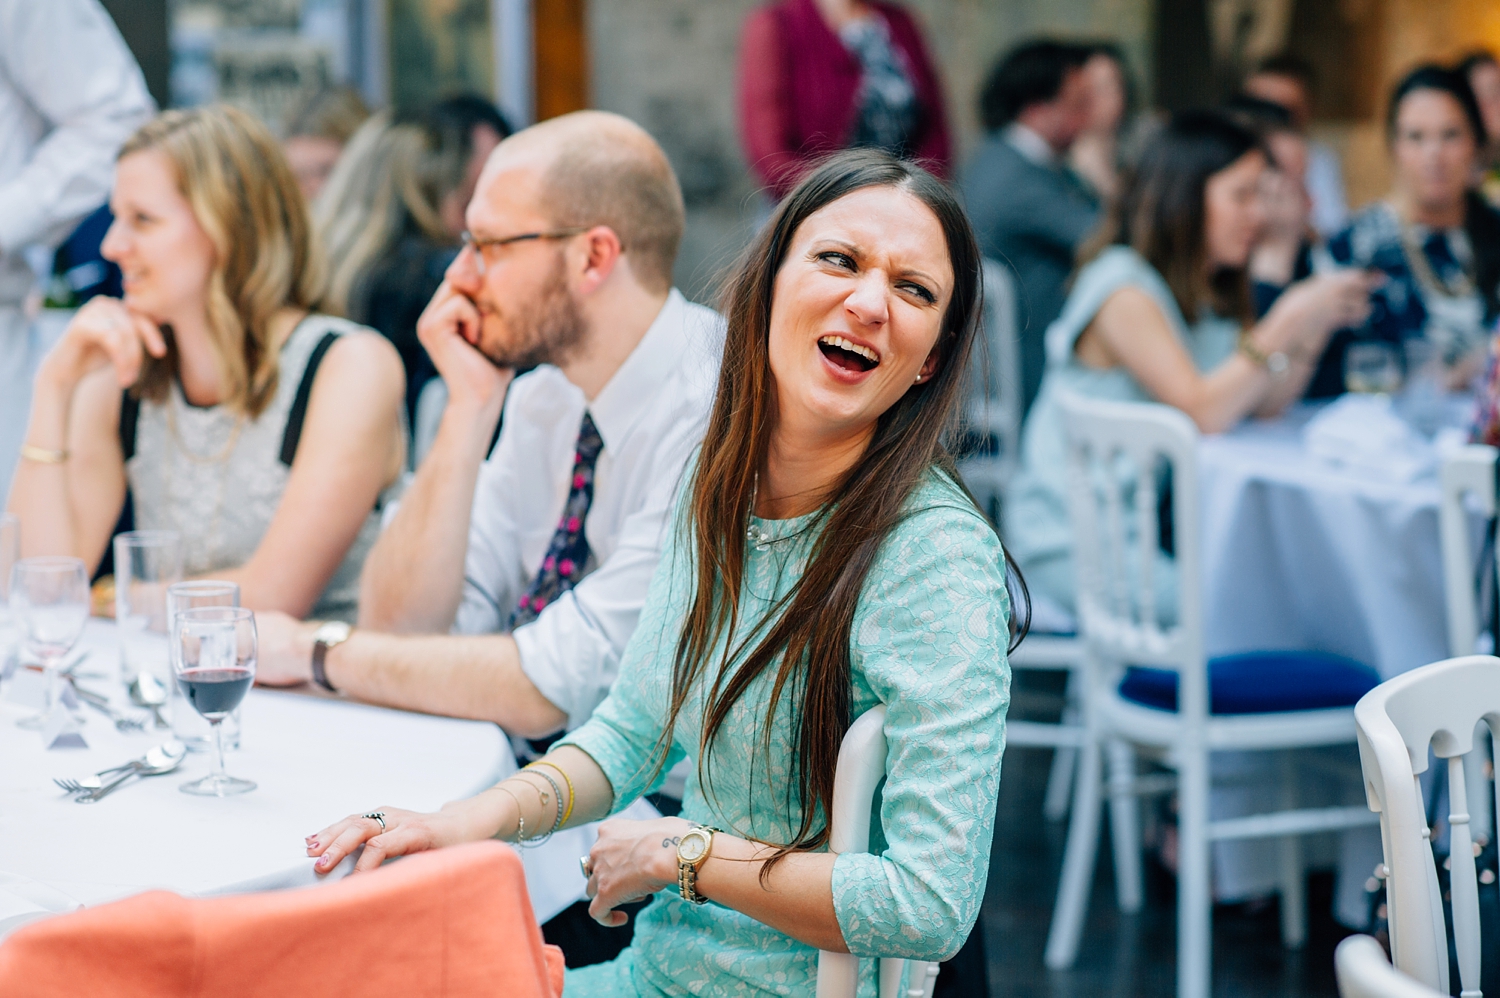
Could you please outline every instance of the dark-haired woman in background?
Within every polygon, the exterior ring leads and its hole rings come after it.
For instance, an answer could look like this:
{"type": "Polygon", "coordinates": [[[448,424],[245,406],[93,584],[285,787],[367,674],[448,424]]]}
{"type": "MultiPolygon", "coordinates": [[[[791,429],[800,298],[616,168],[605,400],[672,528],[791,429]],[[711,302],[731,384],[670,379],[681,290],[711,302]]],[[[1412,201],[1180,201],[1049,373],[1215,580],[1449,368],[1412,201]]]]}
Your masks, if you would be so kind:
{"type": "Polygon", "coordinates": [[[1478,155],[1486,139],[1484,121],[1466,77],[1457,71],[1428,64],[1412,71],[1395,86],[1388,109],[1386,130],[1396,179],[1389,197],[1358,212],[1347,229],[1328,242],[1329,253],[1339,265],[1381,271],[1388,281],[1374,293],[1371,315],[1359,328],[1340,331],[1331,341],[1308,392],[1313,397],[1337,395],[1344,390],[1344,354],[1355,340],[1383,341],[1398,350],[1409,340],[1426,339],[1444,363],[1455,386],[1469,382],[1478,371],[1486,342],[1485,329],[1497,317],[1497,293],[1500,289],[1500,217],[1471,186],[1478,155]]]}
{"type": "Polygon", "coordinates": [[[868,150],[838,155],[811,173],[784,202],[748,252],[727,289],[725,358],[707,433],[613,691],[587,723],[564,738],[539,764],[434,815],[383,808],[385,830],[367,817],[350,817],[309,839],[309,852],[326,871],[363,841],[362,871],[396,855],[496,836],[510,840],[617,812],[654,787],[678,760],[693,759],[680,818],[605,821],[589,858],[591,914],[607,926],[623,923],[622,902],[657,895],[639,917],[632,945],[615,962],[568,972],[567,995],[811,994],[819,949],[924,960],[951,957],[971,931],[985,887],[1009,695],[1009,614],[1004,555],[992,527],[957,483],[942,441],[951,428],[978,319],[980,259],[966,219],[948,189],[914,166],[868,150]],[[840,742],[851,720],[880,703],[886,705],[887,769],[870,853],[828,853],[826,824],[840,742]],[[679,893],[680,847],[707,837],[706,855],[679,893]]]}
{"type": "Polygon", "coordinates": [[[845,147],[876,148],[896,156],[913,158],[941,177],[948,175],[951,151],[941,84],[914,17],[899,5],[873,0],[779,0],[751,12],[742,33],[739,92],[741,134],[747,159],[774,200],[782,198],[821,157],[845,147]]]}
{"type": "Polygon", "coordinates": [[[1313,278],[1290,286],[1261,321],[1253,323],[1246,265],[1264,223],[1260,189],[1269,159],[1256,133],[1212,111],[1177,115],[1149,145],[1109,224],[1078,274],[1063,312],[1047,331],[1047,371],[1024,431],[1019,471],[1005,512],[1011,548],[1032,589],[1071,610],[1075,603],[1071,532],[1066,499],[1064,444],[1059,398],[1065,393],[1110,400],[1163,402],[1184,411],[1205,434],[1226,430],[1249,414],[1274,414],[1299,397],[1330,331],[1363,319],[1372,278],[1353,272],[1313,278]]]}
{"type": "Polygon", "coordinates": [[[1500,65],[1493,53],[1485,49],[1478,49],[1462,59],[1455,68],[1469,83],[1481,113],[1487,137],[1487,141],[1481,151],[1478,166],[1479,189],[1492,206],[1500,207],[1500,65]]]}

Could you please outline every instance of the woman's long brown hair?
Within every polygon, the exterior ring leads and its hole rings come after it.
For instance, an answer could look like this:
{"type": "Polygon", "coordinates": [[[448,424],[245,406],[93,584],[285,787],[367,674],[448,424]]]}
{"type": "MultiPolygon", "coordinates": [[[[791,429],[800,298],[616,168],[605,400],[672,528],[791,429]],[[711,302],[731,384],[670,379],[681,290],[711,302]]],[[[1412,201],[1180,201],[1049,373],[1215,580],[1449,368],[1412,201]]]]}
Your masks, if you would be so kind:
{"type": "Polygon", "coordinates": [[[800,828],[762,870],[790,851],[821,848],[827,841],[826,815],[831,814],[835,769],[842,739],[851,721],[851,627],[866,578],[885,539],[905,515],[909,497],[935,466],[958,480],[945,441],[956,428],[963,372],[981,318],[980,255],[967,219],[949,189],[919,166],[871,150],[837,153],[815,168],[787,197],[731,273],[724,295],[727,332],[719,383],[700,455],[689,484],[688,524],[696,587],[675,651],[670,709],[656,761],[659,768],[691,689],[706,680],[709,690],[697,759],[701,785],[712,794],[709,758],[731,709],[762,674],[774,671],[774,683],[759,742],[769,767],[772,723],[782,696],[795,702],[792,777],[785,786],[787,816],[801,804],[800,828]],[[764,467],[776,418],[776,386],[769,362],[769,328],[775,279],[799,226],[812,214],[854,191],[884,186],[915,196],[933,212],[944,232],[955,281],[937,344],[939,363],[932,379],[911,388],[880,418],[865,454],[825,498],[816,522],[817,535],[801,578],[751,634],[765,634],[751,650],[729,644],[738,624],[748,525],[759,470],[764,467]]]}

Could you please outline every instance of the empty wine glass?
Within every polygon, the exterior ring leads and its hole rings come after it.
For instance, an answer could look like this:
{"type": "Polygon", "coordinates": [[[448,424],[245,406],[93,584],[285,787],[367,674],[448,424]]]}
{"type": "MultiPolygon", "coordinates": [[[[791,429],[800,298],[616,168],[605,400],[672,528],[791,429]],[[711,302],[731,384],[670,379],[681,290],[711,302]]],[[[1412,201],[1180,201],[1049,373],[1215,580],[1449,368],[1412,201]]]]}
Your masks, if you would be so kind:
{"type": "Polygon", "coordinates": [[[0,513],[0,681],[8,678],[15,664],[15,658],[18,641],[18,625],[10,605],[11,577],[14,566],[19,559],[19,519],[11,513],[0,513]]]}
{"type": "Polygon", "coordinates": [[[255,790],[256,783],[225,774],[222,722],[244,698],[253,683],[257,658],[257,637],[253,612],[246,608],[218,606],[189,609],[177,613],[173,622],[173,662],[177,681],[190,705],[211,723],[214,736],[214,770],[208,777],[182,785],[182,792],[197,795],[223,797],[255,790]]]}
{"type": "Polygon", "coordinates": [[[1400,389],[1402,382],[1401,364],[1395,348],[1389,343],[1375,341],[1350,344],[1345,355],[1344,373],[1346,390],[1353,393],[1392,395],[1400,389]]]}
{"type": "Polygon", "coordinates": [[[46,678],[45,704],[42,713],[16,722],[23,728],[41,729],[58,704],[58,666],[81,636],[90,611],[90,594],[86,566],[81,559],[69,557],[39,557],[17,561],[11,576],[11,605],[20,622],[26,651],[41,662],[46,678]]]}

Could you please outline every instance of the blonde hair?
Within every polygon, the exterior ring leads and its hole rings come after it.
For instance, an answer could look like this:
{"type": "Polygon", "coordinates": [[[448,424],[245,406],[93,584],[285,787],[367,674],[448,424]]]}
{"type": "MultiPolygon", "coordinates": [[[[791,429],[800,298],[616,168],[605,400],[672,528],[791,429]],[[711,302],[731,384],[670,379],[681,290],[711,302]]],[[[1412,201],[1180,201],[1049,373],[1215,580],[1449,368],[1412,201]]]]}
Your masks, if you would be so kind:
{"type": "Polygon", "coordinates": [[[297,110],[286,130],[287,138],[302,137],[329,139],[342,145],[347,143],[358,129],[370,116],[370,112],[359,92],[348,86],[334,86],[321,89],[312,94],[297,110]]]}
{"type": "Polygon", "coordinates": [[[385,112],[371,117],[353,136],[314,205],[315,223],[332,263],[326,307],[340,314],[347,314],[366,270],[411,230],[439,243],[453,242],[441,219],[442,198],[461,185],[469,154],[458,142],[443,142],[443,137],[415,122],[394,122],[385,112]]]}
{"type": "MultiPolygon", "coordinates": [[[[148,150],[159,151],[173,163],[181,191],[216,252],[206,300],[208,327],[221,377],[223,404],[254,418],[262,412],[276,393],[279,351],[271,340],[271,319],[281,308],[314,309],[322,298],[326,268],[309,223],[307,207],[281,149],[266,127],[250,114],[222,103],[191,109],[166,111],[138,130],[122,147],[117,159],[148,150]]],[[[136,388],[140,397],[163,401],[178,363],[170,336],[167,358],[149,359],[136,388]]]]}

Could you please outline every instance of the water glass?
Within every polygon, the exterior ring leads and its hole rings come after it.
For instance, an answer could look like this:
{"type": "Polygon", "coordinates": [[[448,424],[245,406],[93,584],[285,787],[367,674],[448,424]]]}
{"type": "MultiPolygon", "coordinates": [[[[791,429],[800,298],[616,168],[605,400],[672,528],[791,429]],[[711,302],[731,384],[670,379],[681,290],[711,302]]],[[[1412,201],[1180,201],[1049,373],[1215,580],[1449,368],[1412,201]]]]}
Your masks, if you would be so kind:
{"type": "Polygon", "coordinates": [[[1383,342],[1359,342],[1348,345],[1344,364],[1345,386],[1347,392],[1392,395],[1400,389],[1402,382],[1401,364],[1395,348],[1390,344],[1383,342]]]}
{"type": "Polygon", "coordinates": [[[19,624],[10,606],[11,576],[15,564],[19,559],[20,524],[17,517],[8,513],[0,513],[0,680],[7,679],[15,667],[19,642],[19,624]]]}
{"type": "Polygon", "coordinates": [[[241,703],[253,683],[257,659],[257,637],[253,612],[245,608],[217,606],[184,610],[174,617],[172,628],[173,663],[178,684],[193,708],[211,724],[214,737],[214,766],[211,775],[180,786],[182,791],[193,795],[223,797],[255,790],[255,782],[230,776],[225,772],[222,721],[241,703]]]}
{"type": "Polygon", "coordinates": [[[180,534],[167,530],[145,530],[120,533],[113,540],[115,580],[115,616],[120,642],[121,680],[128,688],[142,671],[149,672],[166,687],[171,683],[172,673],[167,644],[169,629],[167,593],[169,587],[181,581],[183,569],[183,552],[180,534]]]}
{"type": "Polygon", "coordinates": [[[20,622],[26,651],[40,662],[47,679],[45,705],[42,713],[16,722],[23,728],[41,730],[58,706],[59,665],[81,636],[90,612],[90,592],[86,567],[81,559],[70,557],[42,557],[19,560],[11,572],[11,605],[20,622]]]}
{"type": "MultiPolygon", "coordinates": [[[[169,626],[181,612],[202,607],[238,607],[240,603],[240,587],[234,582],[211,580],[195,580],[175,583],[167,588],[166,607],[169,626]]],[[[209,723],[193,709],[176,680],[176,644],[169,641],[171,676],[168,684],[170,693],[170,714],[174,735],[193,752],[209,751],[214,736],[209,723]]],[[[240,717],[237,708],[221,726],[226,748],[239,749],[240,717]]]]}

